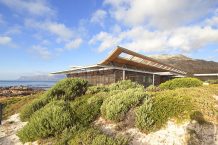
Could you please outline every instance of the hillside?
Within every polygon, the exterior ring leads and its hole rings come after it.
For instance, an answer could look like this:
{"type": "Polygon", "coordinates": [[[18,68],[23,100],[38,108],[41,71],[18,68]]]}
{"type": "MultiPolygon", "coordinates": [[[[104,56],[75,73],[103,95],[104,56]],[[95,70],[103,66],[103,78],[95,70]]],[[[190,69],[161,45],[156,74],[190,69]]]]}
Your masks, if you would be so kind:
{"type": "MultiPolygon", "coordinates": [[[[0,142],[8,143],[13,140],[9,137],[13,134],[7,134],[7,129],[16,126],[17,122],[22,128],[18,132],[14,131],[13,135],[19,143],[35,142],[39,144],[54,144],[79,145],[83,144],[88,145],[140,145],[144,144],[157,145],[186,144],[196,145],[201,144],[209,145],[216,144],[214,127],[217,123],[216,115],[217,109],[218,85],[203,86],[200,80],[193,78],[178,78],[168,84],[163,84],[156,88],[154,86],[144,89],[144,87],[136,83],[130,81],[122,81],[106,86],[88,86],[88,82],[84,80],[68,78],[60,81],[45,93],[41,94],[35,99],[28,103],[20,109],[20,116],[17,115],[8,118],[10,119],[0,127],[6,134],[0,142]],[[22,122],[28,122],[24,127],[22,122]]],[[[8,109],[17,106],[16,103],[7,107],[8,109]]]]}
{"type": "Polygon", "coordinates": [[[149,57],[151,57],[158,60],[159,61],[163,62],[163,63],[171,65],[179,69],[181,69],[185,71],[193,74],[194,73],[218,73],[218,62],[202,60],[198,59],[194,59],[187,57],[183,55],[156,55],[152,56],[149,57]]]}

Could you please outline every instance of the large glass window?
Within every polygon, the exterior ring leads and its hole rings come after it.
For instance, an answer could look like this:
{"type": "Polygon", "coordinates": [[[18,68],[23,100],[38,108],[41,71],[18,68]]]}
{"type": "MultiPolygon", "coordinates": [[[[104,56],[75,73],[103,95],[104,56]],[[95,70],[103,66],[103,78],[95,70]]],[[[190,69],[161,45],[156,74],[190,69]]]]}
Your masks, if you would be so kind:
{"type": "Polygon", "coordinates": [[[153,77],[149,75],[148,76],[144,76],[143,78],[143,82],[147,84],[152,84],[153,80],[153,77]]]}

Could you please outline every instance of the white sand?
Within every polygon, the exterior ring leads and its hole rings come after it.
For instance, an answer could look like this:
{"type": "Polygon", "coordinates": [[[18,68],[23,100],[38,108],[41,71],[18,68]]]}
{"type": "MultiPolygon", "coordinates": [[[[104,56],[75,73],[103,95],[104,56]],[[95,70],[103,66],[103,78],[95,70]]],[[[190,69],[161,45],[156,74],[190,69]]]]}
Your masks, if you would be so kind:
{"type": "Polygon", "coordinates": [[[26,123],[27,122],[21,122],[20,119],[19,114],[15,114],[11,116],[10,115],[9,119],[3,121],[2,124],[1,126],[0,124],[0,145],[22,145],[22,144],[19,140],[18,136],[16,136],[17,131],[23,127],[26,123]]]}

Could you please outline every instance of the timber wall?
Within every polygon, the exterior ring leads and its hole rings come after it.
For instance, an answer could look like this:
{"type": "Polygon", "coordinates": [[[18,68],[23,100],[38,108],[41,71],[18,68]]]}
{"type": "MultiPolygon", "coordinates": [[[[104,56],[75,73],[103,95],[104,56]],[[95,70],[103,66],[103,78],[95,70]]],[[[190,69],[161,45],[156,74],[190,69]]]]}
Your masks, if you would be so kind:
{"type": "MultiPolygon", "coordinates": [[[[103,71],[87,72],[71,74],[67,74],[67,77],[80,78],[86,80],[92,85],[106,85],[117,82],[118,81],[123,80],[123,71],[121,70],[107,70],[103,71]]],[[[153,84],[153,75],[151,74],[139,73],[137,72],[125,71],[125,80],[130,80],[136,82],[145,86],[146,87],[153,84]]],[[[154,84],[157,85],[170,79],[170,77],[164,76],[155,75],[155,79],[154,84]]]]}

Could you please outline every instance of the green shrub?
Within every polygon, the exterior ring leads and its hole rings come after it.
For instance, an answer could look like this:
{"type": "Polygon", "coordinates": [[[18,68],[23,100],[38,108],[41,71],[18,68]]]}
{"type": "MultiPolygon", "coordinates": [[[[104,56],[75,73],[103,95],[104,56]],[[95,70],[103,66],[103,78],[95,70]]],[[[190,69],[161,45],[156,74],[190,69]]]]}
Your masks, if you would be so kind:
{"type": "Polygon", "coordinates": [[[47,96],[44,95],[40,96],[40,97],[33,100],[30,104],[25,104],[27,105],[23,107],[20,112],[20,117],[22,121],[28,121],[31,115],[38,110],[45,106],[48,102],[48,101],[45,97],[47,96]]]}
{"type": "Polygon", "coordinates": [[[160,84],[160,89],[169,89],[184,88],[195,87],[202,86],[203,82],[200,80],[196,78],[177,78],[175,79],[174,79],[167,81],[164,83],[160,84]]]}
{"type": "Polygon", "coordinates": [[[109,91],[108,87],[104,86],[92,86],[88,88],[87,93],[88,94],[95,94],[101,92],[108,92],[109,91]]]}
{"type": "Polygon", "coordinates": [[[175,90],[177,91],[177,92],[187,96],[191,96],[191,101],[194,106],[193,110],[189,113],[192,113],[193,111],[198,112],[198,111],[202,113],[205,119],[206,120],[211,122],[218,123],[217,117],[218,115],[218,109],[216,108],[215,107],[217,103],[215,98],[213,97],[217,92],[218,94],[218,86],[216,87],[212,85],[213,86],[205,86],[193,88],[184,88],[175,90]]]}
{"type": "Polygon", "coordinates": [[[110,91],[119,90],[124,90],[136,88],[143,88],[145,87],[135,82],[133,82],[130,80],[123,80],[116,83],[112,83],[114,84],[109,85],[109,87],[108,87],[110,91]]]}
{"type": "Polygon", "coordinates": [[[146,90],[146,91],[151,92],[156,92],[160,91],[160,88],[157,86],[151,85],[147,87],[146,90]]]}
{"type": "Polygon", "coordinates": [[[95,96],[85,95],[81,97],[74,100],[71,104],[72,111],[73,109],[75,113],[75,115],[77,118],[76,122],[78,126],[86,126],[88,125],[95,120],[96,120],[97,117],[100,116],[100,108],[103,102],[103,97],[101,96],[95,96]]]}
{"type": "Polygon", "coordinates": [[[176,118],[181,119],[188,118],[188,113],[192,110],[193,106],[191,102],[191,97],[172,91],[166,91],[157,94],[153,97],[151,99],[147,99],[142,106],[138,107],[135,111],[136,115],[136,126],[141,130],[144,132],[148,132],[157,130],[164,126],[168,120],[172,118],[176,118]]]}
{"type": "Polygon", "coordinates": [[[103,103],[101,107],[101,113],[104,118],[114,121],[120,121],[124,118],[126,113],[128,112],[131,107],[135,106],[140,103],[140,102],[146,95],[143,89],[128,89],[128,90],[120,92],[114,95],[107,98],[103,103]]]}
{"type": "Polygon", "coordinates": [[[75,121],[75,118],[74,113],[71,109],[69,104],[64,101],[52,101],[52,102],[48,104],[43,108],[39,110],[34,113],[29,121],[25,127],[20,130],[17,134],[22,142],[34,141],[40,138],[44,138],[46,137],[53,136],[62,132],[64,129],[69,127],[73,125],[75,121]]]}
{"type": "Polygon", "coordinates": [[[84,80],[77,78],[67,78],[60,81],[54,86],[50,89],[49,89],[47,93],[47,97],[49,100],[56,99],[68,100],[72,100],[76,97],[83,95],[84,95],[87,90],[88,86],[88,82],[85,80],[84,80]]]}
{"type": "Polygon", "coordinates": [[[26,121],[30,118],[33,113],[43,107],[48,103],[53,100],[72,100],[76,97],[83,95],[86,92],[88,83],[87,81],[75,78],[67,78],[60,81],[50,89],[46,92],[39,98],[35,100],[30,104],[25,107],[24,108],[21,112],[20,114],[21,118],[22,121],[26,121]]]}
{"type": "MultiPolygon", "coordinates": [[[[215,92],[215,88],[218,88],[217,86],[205,86],[189,88],[181,88],[173,90],[166,90],[152,94],[152,98],[145,101],[143,105],[139,107],[135,110],[136,116],[136,126],[144,132],[148,132],[157,130],[164,126],[169,119],[173,119],[176,121],[181,122],[188,119],[193,119],[192,115],[196,113],[194,112],[199,112],[203,115],[205,120],[212,122],[217,123],[217,119],[218,111],[215,107],[217,102],[213,96],[215,92]]],[[[198,121],[200,120],[195,120],[198,121]]]]}
{"type": "Polygon", "coordinates": [[[61,134],[62,135],[57,135],[52,142],[52,144],[57,145],[66,145],[70,144],[68,143],[73,137],[74,136],[78,133],[78,129],[82,129],[80,128],[79,128],[76,126],[75,126],[71,128],[67,128],[64,130],[63,131],[61,134]]]}
{"type": "Polygon", "coordinates": [[[84,130],[78,132],[70,141],[69,144],[72,145],[81,145],[79,144],[88,145],[127,145],[128,143],[128,139],[125,138],[120,136],[115,137],[111,137],[107,135],[104,134],[96,128],[90,128],[86,129],[82,129],[84,130]]]}

